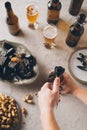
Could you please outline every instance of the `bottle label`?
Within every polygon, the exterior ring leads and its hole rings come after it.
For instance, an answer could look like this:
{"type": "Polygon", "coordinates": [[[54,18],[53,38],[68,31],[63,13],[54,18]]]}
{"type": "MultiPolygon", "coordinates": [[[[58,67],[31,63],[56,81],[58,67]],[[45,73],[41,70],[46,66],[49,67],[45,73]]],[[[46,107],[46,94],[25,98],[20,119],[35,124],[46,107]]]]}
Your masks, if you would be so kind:
{"type": "Polygon", "coordinates": [[[58,20],[59,18],[60,11],[56,10],[48,10],[48,20],[58,20]]]}
{"type": "Polygon", "coordinates": [[[13,25],[8,25],[9,32],[13,35],[15,35],[18,31],[19,33],[20,29],[18,23],[17,23],[13,25]]]}

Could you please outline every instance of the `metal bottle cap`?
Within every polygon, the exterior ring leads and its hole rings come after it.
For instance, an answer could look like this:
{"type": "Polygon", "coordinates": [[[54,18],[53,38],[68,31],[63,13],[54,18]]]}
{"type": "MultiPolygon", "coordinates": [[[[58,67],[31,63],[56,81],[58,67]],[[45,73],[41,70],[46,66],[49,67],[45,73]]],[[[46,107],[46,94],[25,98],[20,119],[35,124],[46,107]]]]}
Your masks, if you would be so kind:
{"type": "Polygon", "coordinates": [[[5,6],[7,9],[11,9],[11,3],[10,2],[6,2],[5,5],[5,6]]]}
{"type": "Polygon", "coordinates": [[[58,3],[60,1],[58,0],[52,0],[53,3],[58,3]]]}

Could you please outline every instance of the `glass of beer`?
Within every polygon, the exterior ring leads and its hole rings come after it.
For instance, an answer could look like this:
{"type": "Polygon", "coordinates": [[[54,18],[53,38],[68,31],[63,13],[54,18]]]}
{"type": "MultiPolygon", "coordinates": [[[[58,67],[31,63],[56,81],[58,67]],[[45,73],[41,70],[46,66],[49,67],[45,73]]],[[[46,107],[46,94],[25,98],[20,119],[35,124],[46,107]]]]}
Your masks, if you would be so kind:
{"type": "Polygon", "coordinates": [[[46,26],[45,27],[43,30],[44,40],[45,38],[45,43],[44,44],[46,48],[54,48],[56,46],[55,39],[57,35],[57,27],[54,25],[49,25],[49,24],[46,26]]]}
{"type": "Polygon", "coordinates": [[[29,3],[26,9],[26,15],[29,22],[29,27],[33,29],[37,29],[38,28],[38,24],[37,20],[39,15],[39,11],[38,7],[36,3],[29,3]]]}

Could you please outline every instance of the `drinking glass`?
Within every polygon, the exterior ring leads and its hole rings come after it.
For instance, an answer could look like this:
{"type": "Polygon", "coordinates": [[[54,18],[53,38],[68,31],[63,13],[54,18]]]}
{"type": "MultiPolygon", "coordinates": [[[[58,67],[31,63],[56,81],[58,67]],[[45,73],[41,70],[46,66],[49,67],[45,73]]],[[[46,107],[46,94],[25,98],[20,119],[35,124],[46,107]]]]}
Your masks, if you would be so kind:
{"type": "Polygon", "coordinates": [[[27,7],[26,8],[26,15],[29,22],[29,27],[32,29],[37,29],[38,28],[38,24],[37,20],[39,15],[39,11],[38,7],[36,3],[29,3],[27,7]]]}
{"type": "Polygon", "coordinates": [[[57,27],[54,25],[52,25],[48,24],[48,25],[44,27],[43,32],[44,37],[45,41],[44,45],[45,45],[46,48],[54,48],[56,46],[55,39],[57,35],[57,27]]]}

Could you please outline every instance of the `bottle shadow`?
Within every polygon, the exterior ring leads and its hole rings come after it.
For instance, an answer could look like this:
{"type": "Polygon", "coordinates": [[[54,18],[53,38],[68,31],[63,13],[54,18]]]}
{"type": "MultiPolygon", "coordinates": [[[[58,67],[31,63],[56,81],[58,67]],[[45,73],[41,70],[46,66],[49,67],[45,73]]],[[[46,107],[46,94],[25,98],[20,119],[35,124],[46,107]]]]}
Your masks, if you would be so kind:
{"type": "Polygon", "coordinates": [[[17,37],[25,37],[25,32],[24,34],[23,30],[20,30],[19,35],[18,33],[17,37]]]}
{"type": "Polygon", "coordinates": [[[65,32],[67,32],[69,30],[70,22],[69,21],[67,22],[62,19],[60,19],[57,25],[57,28],[65,32]]]}

